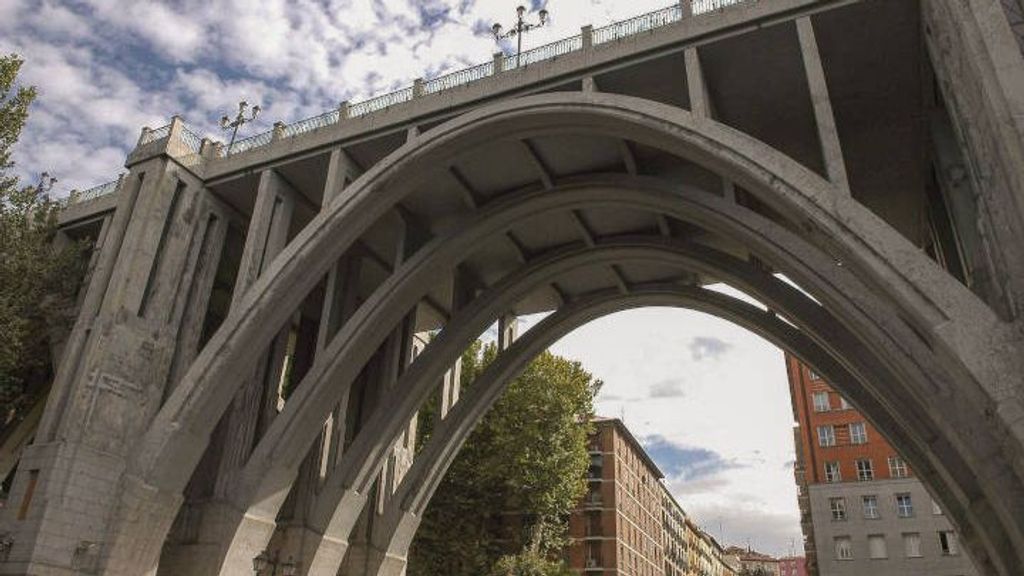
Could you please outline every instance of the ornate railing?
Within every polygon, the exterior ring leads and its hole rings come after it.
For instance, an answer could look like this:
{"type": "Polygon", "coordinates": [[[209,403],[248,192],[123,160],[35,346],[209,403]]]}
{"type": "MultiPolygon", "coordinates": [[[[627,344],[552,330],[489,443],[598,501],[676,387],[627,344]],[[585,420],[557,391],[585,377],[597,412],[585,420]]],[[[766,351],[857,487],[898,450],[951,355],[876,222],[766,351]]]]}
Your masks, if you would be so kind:
{"type": "Polygon", "coordinates": [[[282,133],[282,137],[289,137],[308,132],[337,123],[340,118],[340,111],[335,109],[319,115],[301,120],[286,126],[282,133]]]}
{"type": "Polygon", "coordinates": [[[518,66],[523,67],[533,64],[554,59],[565,54],[581,50],[583,45],[582,34],[563,39],[520,53],[518,56],[514,54],[505,56],[503,60],[503,71],[510,71],[518,66]]]}
{"type": "Polygon", "coordinates": [[[453,72],[427,80],[423,85],[423,90],[425,94],[430,94],[446,90],[465,85],[490,76],[494,74],[494,64],[493,59],[491,61],[453,72]]]}
{"type": "Polygon", "coordinates": [[[182,130],[180,136],[181,140],[188,148],[188,149],[197,154],[200,153],[202,145],[202,138],[196,134],[186,126],[182,126],[182,130]]]}
{"type": "Polygon", "coordinates": [[[717,10],[723,9],[733,5],[751,1],[752,0],[692,0],[692,10],[694,15],[699,15],[717,10]]]}
{"type": "Polygon", "coordinates": [[[171,125],[169,124],[143,133],[139,141],[139,145],[144,145],[166,138],[170,135],[170,131],[171,125]]]}
{"type": "Polygon", "coordinates": [[[681,21],[683,17],[682,7],[678,4],[647,13],[624,21],[615,23],[593,30],[593,44],[600,44],[616,40],[652,30],[673,23],[681,21]]]}
{"type": "Polygon", "coordinates": [[[83,202],[111,194],[117,191],[118,186],[120,179],[98,185],[81,192],[73,191],[65,201],[65,205],[69,205],[83,202]]]}
{"type": "MultiPolygon", "coordinates": [[[[469,84],[496,74],[554,59],[583,49],[584,40],[582,35],[575,35],[522,53],[518,56],[507,55],[500,58],[501,70],[496,70],[492,61],[449,73],[385,94],[378,96],[287,125],[280,132],[280,137],[292,137],[337,123],[345,118],[354,118],[367,115],[400,104],[411,101],[419,95],[433,94],[469,84]]],[[[648,32],[681,21],[684,17],[682,6],[677,2],[671,6],[592,30],[591,42],[595,45],[602,44],[648,32]]],[[[274,140],[274,131],[270,130],[235,142],[230,149],[220,147],[220,156],[224,157],[267,145],[274,140]]],[[[691,0],[692,11],[695,16],[723,9],[738,4],[761,0],[691,0]]],[[[147,132],[140,140],[140,146],[169,136],[170,125],[147,132]]],[[[186,144],[198,154],[202,140],[186,128],[181,134],[186,144]]]]}
{"type": "Polygon", "coordinates": [[[249,150],[269,144],[272,140],[273,134],[272,130],[266,132],[260,133],[244,139],[235,141],[230,147],[230,151],[225,147],[221,147],[221,155],[223,156],[235,154],[249,150]]]}
{"type": "Polygon", "coordinates": [[[354,104],[349,109],[349,117],[357,117],[388,108],[397,104],[407,102],[412,100],[414,95],[413,91],[413,87],[410,86],[354,104]]]}

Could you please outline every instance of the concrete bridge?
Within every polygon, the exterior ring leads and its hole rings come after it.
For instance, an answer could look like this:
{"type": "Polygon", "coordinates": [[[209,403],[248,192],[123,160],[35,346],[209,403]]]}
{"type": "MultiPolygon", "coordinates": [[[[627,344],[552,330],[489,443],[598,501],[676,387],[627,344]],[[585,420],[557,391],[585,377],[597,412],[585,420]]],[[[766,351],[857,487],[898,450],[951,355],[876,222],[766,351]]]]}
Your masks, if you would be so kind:
{"type": "Polygon", "coordinates": [[[704,311],[748,328],[798,356],[833,383],[892,440],[942,503],[982,574],[1024,575],[1024,62],[1017,40],[1021,14],[1015,0],[693,0],[528,52],[518,67],[506,57],[272,130],[226,148],[197,137],[177,117],[166,127],[144,131],[120,181],[73,198],[62,216],[62,233],[97,244],[77,323],[64,345],[53,386],[0,517],[0,574],[244,575],[260,553],[291,562],[297,575],[400,574],[422,511],[471,428],[525,363],[562,335],[597,316],[640,306],[676,306],[704,311]],[[460,395],[458,358],[464,347],[497,321],[502,353],[466,393],[460,395]],[[416,451],[416,413],[431,396],[443,406],[435,433],[416,451]],[[761,308],[704,287],[723,281],[763,302],[761,308]],[[515,317],[543,311],[552,313],[518,338],[515,317]]]}

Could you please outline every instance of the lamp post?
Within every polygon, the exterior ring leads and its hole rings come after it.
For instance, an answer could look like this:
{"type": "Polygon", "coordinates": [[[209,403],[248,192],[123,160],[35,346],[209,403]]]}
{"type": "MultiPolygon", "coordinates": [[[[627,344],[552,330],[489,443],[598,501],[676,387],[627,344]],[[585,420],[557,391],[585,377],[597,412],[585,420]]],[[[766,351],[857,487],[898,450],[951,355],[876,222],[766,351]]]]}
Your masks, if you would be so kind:
{"type": "Polygon", "coordinates": [[[296,563],[289,557],[287,561],[280,561],[276,550],[272,556],[264,549],[260,554],[253,559],[253,568],[256,576],[278,576],[277,568],[281,568],[280,576],[296,576],[298,567],[296,563]]]}
{"type": "Polygon", "coordinates": [[[493,23],[492,31],[497,42],[503,39],[515,37],[517,40],[516,67],[518,68],[520,64],[520,54],[522,50],[522,35],[526,32],[543,26],[547,24],[549,13],[546,9],[542,9],[538,12],[539,22],[535,23],[527,22],[524,17],[527,11],[525,6],[521,5],[516,8],[517,17],[515,26],[507,32],[502,34],[502,25],[498,23],[493,23]]]}
{"type": "Polygon", "coordinates": [[[232,130],[230,141],[227,150],[227,154],[230,154],[232,146],[236,138],[239,128],[246,123],[256,120],[261,111],[260,105],[254,105],[251,110],[250,117],[246,119],[245,114],[248,108],[248,103],[244,100],[239,103],[239,109],[237,115],[233,121],[226,115],[221,118],[220,123],[221,128],[225,130],[232,130]]]}
{"type": "Polygon", "coordinates": [[[58,181],[57,178],[53,177],[47,172],[41,172],[39,183],[36,187],[37,194],[48,194],[52,189],[54,184],[58,181]]]}

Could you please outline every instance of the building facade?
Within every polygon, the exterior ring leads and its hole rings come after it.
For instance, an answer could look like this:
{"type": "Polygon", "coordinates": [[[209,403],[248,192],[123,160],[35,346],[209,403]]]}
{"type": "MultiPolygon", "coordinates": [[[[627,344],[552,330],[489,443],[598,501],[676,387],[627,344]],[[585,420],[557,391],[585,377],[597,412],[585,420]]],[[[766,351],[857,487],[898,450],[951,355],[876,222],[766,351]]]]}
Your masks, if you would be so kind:
{"type": "Polygon", "coordinates": [[[804,557],[791,556],[778,559],[779,576],[807,576],[806,562],[804,557]]]}
{"type": "Polygon", "coordinates": [[[938,504],[887,440],[835,390],[809,368],[787,354],[787,367],[796,424],[795,433],[797,460],[795,468],[807,558],[807,573],[813,576],[857,576],[870,573],[875,576],[969,576],[977,574],[973,564],[960,548],[955,531],[938,504]]]}
{"type": "Polygon", "coordinates": [[[591,462],[588,472],[588,491],[570,518],[570,543],[567,555],[569,567],[578,573],[588,575],[642,576],[737,576],[725,562],[722,546],[693,523],[662,481],[664,475],[620,419],[594,418],[595,430],[589,441],[591,462]]]}

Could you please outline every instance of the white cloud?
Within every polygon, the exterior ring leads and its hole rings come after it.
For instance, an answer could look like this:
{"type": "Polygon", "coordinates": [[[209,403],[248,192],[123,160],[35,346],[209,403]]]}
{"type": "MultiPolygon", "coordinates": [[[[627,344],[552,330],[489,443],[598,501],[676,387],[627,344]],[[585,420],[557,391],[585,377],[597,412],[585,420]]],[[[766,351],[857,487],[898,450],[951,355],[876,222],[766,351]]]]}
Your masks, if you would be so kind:
{"type": "MultiPolygon", "coordinates": [[[[769,553],[788,553],[790,539],[800,537],[795,484],[791,469],[784,465],[794,459],[791,410],[783,354],[771,344],[741,328],[704,314],[674,309],[643,309],[611,315],[586,325],[556,343],[552,351],[580,361],[605,384],[598,399],[598,414],[622,417],[637,437],[661,437],[675,445],[708,451],[729,464],[708,475],[669,474],[668,482],[687,512],[716,536],[719,520],[723,526],[726,544],[745,544],[748,536],[769,553]],[[731,343],[714,363],[693,358],[690,346],[699,338],[731,343]],[[667,387],[671,382],[671,392],[683,392],[683,397],[649,394],[667,387]]],[[[658,463],[668,473],[676,468],[673,462],[658,463]]]]}

